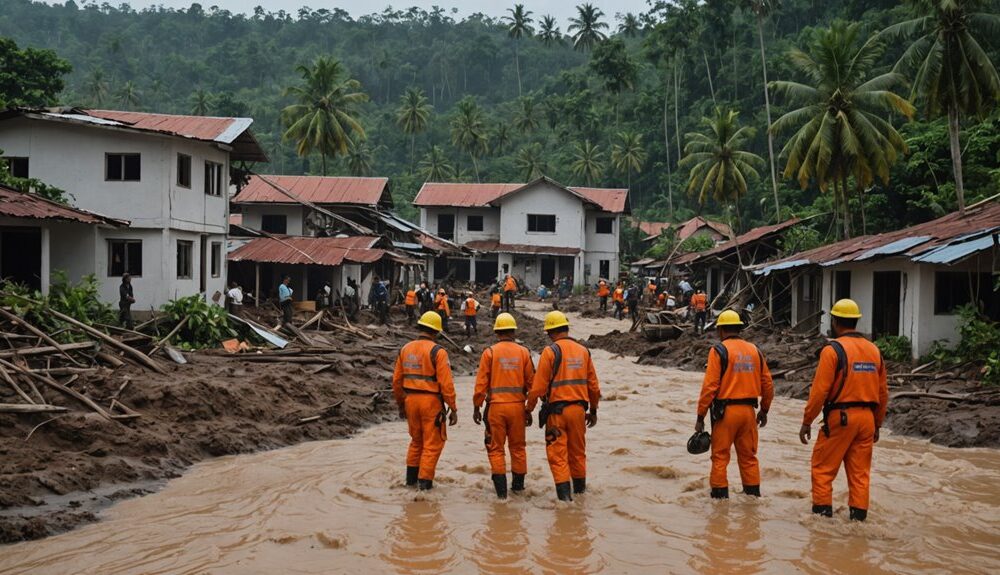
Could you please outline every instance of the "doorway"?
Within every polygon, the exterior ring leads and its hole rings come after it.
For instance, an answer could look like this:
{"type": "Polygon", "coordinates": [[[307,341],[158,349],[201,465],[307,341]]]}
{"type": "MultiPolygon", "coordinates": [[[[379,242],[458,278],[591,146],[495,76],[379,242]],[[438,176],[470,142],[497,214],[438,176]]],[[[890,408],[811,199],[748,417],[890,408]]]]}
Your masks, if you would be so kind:
{"type": "MultiPolygon", "coordinates": [[[[541,261],[541,273],[540,284],[549,285],[556,277],[556,260],[551,258],[543,258],[541,261]]],[[[555,285],[551,285],[550,287],[555,287],[555,285]]]]}
{"type": "Polygon", "coordinates": [[[41,290],[41,228],[8,228],[0,232],[0,278],[10,280],[24,285],[33,290],[41,290]]]}
{"type": "Polygon", "coordinates": [[[897,271],[874,272],[873,277],[872,335],[873,340],[883,336],[894,336],[899,335],[900,326],[901,286],[901,272],[897,271]]]}

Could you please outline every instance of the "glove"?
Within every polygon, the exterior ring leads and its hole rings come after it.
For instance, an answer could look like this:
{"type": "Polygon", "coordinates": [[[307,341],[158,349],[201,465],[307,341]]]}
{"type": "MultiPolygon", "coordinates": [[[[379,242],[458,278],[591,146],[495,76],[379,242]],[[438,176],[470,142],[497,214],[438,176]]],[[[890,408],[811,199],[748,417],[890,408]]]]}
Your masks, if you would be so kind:
{"type": "Polygon", "coordinates": [[[700,417],[696,419],[695,429],[694,427],[696,433],[700,433],[704,431],[704,426],[705,426],[703,417],[700,417]]]}
{"type": "Polygon", "coordinates": [[[405,420],[407,419],[406,413],[404,405],[399,405],[398,408],[398,412],[400,419],[405,420]]]}
{"type": "Polygon", "coordinates": [[[802,444],[808,444],[808,442],[811,438],[811,427],[807,424],[803,424],[800,429],[799,436],[800,440],[802,444]]]}
{"type": "Polygon", "coordinates": [[[525,411],[525,422],[526,426],[531,426],[533,422],[532,414],[533,413],[529,411],[525,411]]]}
{"type": "Polygon", "coordinates": [[[598,418],[596,411],[590,411],[586,417],[587,427],[590,428],[594,427],[597,423],[598,418]]]}
{"type": "Polygon", "coordinates": [[[756,420],[760,428],[764,428],[766,426],[768,419],[766,411],[760,410],[757,415],[756,420]]]}
{"type": "Polygon", "coordinates": [[[453,410],[452,409],[449,413],[449,425],[452,426],[456,425],[458,421],[458,418],[457,411],[453,410]]]}
{"type": "Polygon", "coordinates": [[[474,423],[478,425],[481,424],[482,420],[482,415],[479,407],[474,407],[473,417],[474,423]]]}

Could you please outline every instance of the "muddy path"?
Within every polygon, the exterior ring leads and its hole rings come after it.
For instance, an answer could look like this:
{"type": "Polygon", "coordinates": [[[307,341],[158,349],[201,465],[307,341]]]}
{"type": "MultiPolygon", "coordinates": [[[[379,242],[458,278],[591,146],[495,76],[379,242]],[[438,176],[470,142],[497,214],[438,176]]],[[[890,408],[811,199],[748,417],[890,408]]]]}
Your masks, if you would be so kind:
{"type": "MultiPolygon", "coordinates": [[[[1000,452],[983,449],[953,450],[888,433],[876,447],[870,522],[853,525],[846,520],[846,486],[842,476],[836,484],[835,519],[825,520],[809,515],[809,448],[799,445],[796,434],[803,404],[800,400],[777,398],[768,427],[761,431],[762,500],[740,496],[720,503],[707,498],[708,458],[685,453],[699,382],[698,374],[640,365],[597,349],[593,354],[606,396],[599,425],[589,433],[589,492],[571,504],[555,503],[540,430],[530,430],[528,490],[504,503],[493,499],[481,428],[471,423],[471,377],[458,379],[461,423],[450,431],[434,491],[423,495],[404,488],[402,458],[407,440],[405,424],[395,421],[370,428],[349,439],[314,442],[264,453],[220,458],[200,464],[153,495],[120,503],[102,514],[103,521],[59,536],[0,548],[0,573],[147,573],[532,573],[786,573],[996,573],[1000,565],[1000,452]]],[[[576,321],[577,336],[607,328],[598,320],[576,321]]],[[[734,491],[739,487],[734,463],[729,472],[734,491]]]]}

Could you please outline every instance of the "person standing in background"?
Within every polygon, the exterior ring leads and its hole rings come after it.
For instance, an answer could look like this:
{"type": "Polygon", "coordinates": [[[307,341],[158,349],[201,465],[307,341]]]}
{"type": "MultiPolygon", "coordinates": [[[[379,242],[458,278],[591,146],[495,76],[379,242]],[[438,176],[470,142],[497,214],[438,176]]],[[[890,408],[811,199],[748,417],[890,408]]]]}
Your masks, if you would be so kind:
{"type": "Polygon", "coordinates": [[[282,320],[284,324],[291,324],[293,317],[293,308],[292,301],[293,291],[290,286],[291,280],[290,276],[286,275],[278,288],[279,304],[283,315],[282,320]]]}
{"type": "Polygon", "coordinates": [[[119,324],[130,330],[134,328],[134,323],[131,313],[131,306],[135,301],[133,289],[131,282],[131,276],[127,273],[123,273],[119,291],[120,296],[119,303],[119,324]]]}

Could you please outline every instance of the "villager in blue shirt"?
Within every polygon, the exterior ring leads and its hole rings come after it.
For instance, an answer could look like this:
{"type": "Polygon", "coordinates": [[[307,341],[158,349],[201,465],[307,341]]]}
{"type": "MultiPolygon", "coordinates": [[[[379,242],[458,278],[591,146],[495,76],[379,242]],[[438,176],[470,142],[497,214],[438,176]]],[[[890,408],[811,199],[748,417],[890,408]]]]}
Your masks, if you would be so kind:
{"type": "Polygon", "coordinates": [[[290,287],[291,277],[286,275],[278,288],[279,302],[283,315],[283,323],[291,325],[293,312],[292,301],[293,289],[290,287]]]}

